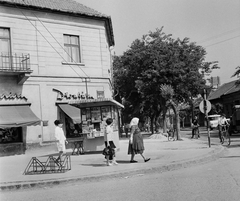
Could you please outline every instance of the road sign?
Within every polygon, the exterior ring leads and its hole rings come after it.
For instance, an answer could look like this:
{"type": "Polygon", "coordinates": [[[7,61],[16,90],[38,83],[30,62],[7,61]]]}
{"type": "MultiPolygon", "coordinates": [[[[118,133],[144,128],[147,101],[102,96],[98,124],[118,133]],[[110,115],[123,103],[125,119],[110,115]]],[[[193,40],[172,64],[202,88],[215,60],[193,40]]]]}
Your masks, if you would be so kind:
{"type": "MultiPolygon", "coordinates": [[[[206,109],[206,113],[210,112],[211,108],[211,104],[207,99],[206,102],[206,107],[207,105],[206,109]]],[[[204,99],[203,101],[201,101],[200,105],[199,103],[199,108],[202,113],[204,113],[204,99]]]]}

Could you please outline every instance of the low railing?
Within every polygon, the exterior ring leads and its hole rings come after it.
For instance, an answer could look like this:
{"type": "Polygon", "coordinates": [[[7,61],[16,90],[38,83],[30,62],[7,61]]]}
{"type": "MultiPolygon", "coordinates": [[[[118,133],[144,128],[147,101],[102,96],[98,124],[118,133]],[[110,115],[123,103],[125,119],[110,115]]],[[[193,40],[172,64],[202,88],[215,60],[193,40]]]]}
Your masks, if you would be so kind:
{"type": "Polygon", "coordinates": [[[29,54],[25,55],[24,54],[20,55],[14,54],[13,55],[5,54],[2,53],[0,56],[0,71],[9,72],[27,72],[31,71],[30,66],[30,56],[29,54]]]}

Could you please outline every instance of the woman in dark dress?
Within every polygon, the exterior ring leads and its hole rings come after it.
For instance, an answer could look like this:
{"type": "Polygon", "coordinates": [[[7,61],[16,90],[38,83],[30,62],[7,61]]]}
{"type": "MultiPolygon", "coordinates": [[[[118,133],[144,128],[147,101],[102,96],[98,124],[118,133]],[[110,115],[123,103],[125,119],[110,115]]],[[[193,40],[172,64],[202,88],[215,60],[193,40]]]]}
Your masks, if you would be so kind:
{"type": "Polygon", "coordinates": [[[140,130],[138,126],[139,119],[135,117],[131,120],[130,124],[130,128],[131,130],[129,142],[128,152],[129,156],[131,153],[131,158],[130,163],[134,163],[138,162],[134,160],[135,153],[136,154],[140,154],[146,163],[147,162],[151,159],[149,158],[145,158],[143,154],[144,150],[143,137],[140,130]]]}

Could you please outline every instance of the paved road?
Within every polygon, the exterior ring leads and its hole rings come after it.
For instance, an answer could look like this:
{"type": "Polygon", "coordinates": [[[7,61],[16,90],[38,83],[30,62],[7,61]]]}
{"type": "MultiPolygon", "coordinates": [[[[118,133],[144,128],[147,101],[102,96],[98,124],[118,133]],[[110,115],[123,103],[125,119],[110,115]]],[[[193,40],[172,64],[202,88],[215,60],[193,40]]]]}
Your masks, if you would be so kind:
{"type": "Polygon", "coordinates": [[[142,174],[137,174],[125,175],[121,177],[81,182],[75,182],[64,184],[57,186],[47,186],[30,189],[14,191],[5,191],[1,192],[1,201],[13,200],[20,201],[39,201],[43,200],[52,201],[73,201],[77,200],[94,201],[102,200],[106,201],[110,200],[119,201],[147,201],[155,200],[168,201],[229,201],[239,201],[240,195],[240,176],[239,165],[240,156],[239,147],[235,146],[227,148],[226,154],[215,161],[204,164],[197,164],[193,166],[167,172],[146,172],[142,174]]]}

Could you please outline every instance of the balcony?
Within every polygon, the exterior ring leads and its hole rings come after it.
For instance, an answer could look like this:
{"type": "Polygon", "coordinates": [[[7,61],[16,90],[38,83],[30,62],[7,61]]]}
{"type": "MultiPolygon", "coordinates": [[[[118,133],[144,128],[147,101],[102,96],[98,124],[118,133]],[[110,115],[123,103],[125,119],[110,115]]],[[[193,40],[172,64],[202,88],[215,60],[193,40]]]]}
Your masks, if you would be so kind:
{"type": "Polygon", "coordinates": [[[18,80],[17,79],[18,84],[22,84],[29,78],[32,71],[30,68],[30,56],[29,54],[25,55],[21,55],[13,54],[15,55],[4,54],[6,55],[2,54],[0,56],[0,75],[16,75],[18,80]]]}

